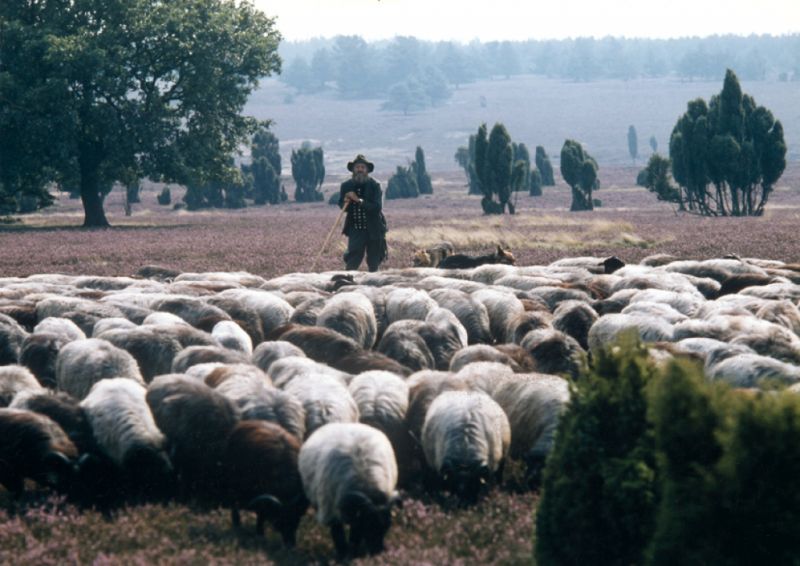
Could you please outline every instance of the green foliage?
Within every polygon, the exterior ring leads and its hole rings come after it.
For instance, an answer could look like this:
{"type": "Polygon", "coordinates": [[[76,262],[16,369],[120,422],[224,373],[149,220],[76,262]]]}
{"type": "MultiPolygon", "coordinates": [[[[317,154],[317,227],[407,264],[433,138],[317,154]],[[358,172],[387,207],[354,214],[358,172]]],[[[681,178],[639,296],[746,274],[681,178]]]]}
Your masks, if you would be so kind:
{"type": "Polygon", "coordinates": [[[530,171],[530,187],[529,192],[530,196],[542,196],[542,176],[538,169],[534,169],[530,171]]]}
{"type": "Polygon", "coordinates": [[[657,152],[658,147],[658,143],[656,138],[655,136],[651,136],[649,142],[651,148],[653,153],[657,152]]]}
{"type": "Polygon", "coordinates": [[[637,133],[635,128],[632,124],[630,127],[629,125],[628,136],[627,134],[629,153],[635,165],[638,154],[638,138],[637,133]]]}
{"type": "Polygon", "coordinates": [[[251,178],[250,190],[246,192],[246,196],[253,199],[256,205],[268,204],[277,204],[286,200],[286,194],[280,180],[281,168],[281,157],[279,151],[279,142],[276,136],[264,125],[253,137],[251,148],[252,165],[241,165],[242,172],[251,178]]]}
{"type": "Polygon", "coordinates": [[[325,178],[324,157],[322,147],[312,148],[309,142],[304,142],[300,149],[292,151],[291,159],[292,175],[296,183],[295,198],[296,202],[309,202],[322,201],[324,196],[320,189],[325,178]]]}
{"type": "Polygon", "coordinates": [[[516,143],[512,142],[513,163],[512,176],[512,181],[511,186],[513,191],[530,190],[530,185],[531,165],[530,154],[525,143],[516,143]]]}
{"type": "Polygon", "coordinates": [[[749,398],[727,388],[706,384],[699,368],[675,364],[653,383],[650,418],[654,424],[660,480],[661,503],[657,515],[655,534],[648,552],[650,564],[796,564],[800,555],[800,540],[797,536],[797,525],[800,518],[800,493],[795,482],[800,469],[800,398],[791,393],[762,393],[749,398]]]}
{"type": "Polygon", "coordinates": [[[0,160],[3,164],[0,181],[13,192],[40,190],[48,180],[79,188],[85,212],[84,226],[108,226],[103,209],[104,189],[131,176],[161,178],[193,185],[230,181],[236,176],[229,159],[253,128],[254,122],[239,114],[259,79],[281,69],[277,49],[280,36],[271,20],[250,4],[216,0],[131,0],[123,3],[88,0],[79,2],[5,2],[0,5],[0,76],[0,99],[15,104],[4,104],[0,119],[0,140],[14,140],[0,144],[0,160]]]}
{"type": "Polygon", "coordinates": [[[542,498],[536,514],[536,557],[539,564],[594,564],[625,565],[641,563],[644,550],[652,532],[655,503],[655,465],[652,429],[646,420],[647,408],[646,386],[656,371],[643,347],[627,336],[616,347],[597,352],[594,369],[585,373],[575,385],[570,403],[559,424],[556,442],[545,468],[542,498]]]}
{"type": "Polygon", "coordinates": [[[433,194],[432,182],[426,168],[424,152],[420,146],[417,146],[415,153],[415,160],[412,164],[415,173],[417,186],[418,186],[420,194],[433,194]]]}
{"type": "Polygon", "coordinates": [[[540,172],[543,186],[555,186],[555,184],[552,165],[546,152],[543,146],[537,146],[535,156],[536,169],[540,172]]]}
{"type": "Polygon", "coordinates": [[[597,163],[583,148],[581,144],[574,140],[566,139],[561,151],[561,175],[570,186],[572,191],[572,202],[570,210],[574,211],[593,210],[592,191],[600,186],[597,177],[597,163]]]}
{"type": "Polygon", "coordinates": [[[420,192],[417,184],[416,175],[413,166],[406,167],[398,166],[395,173],[389,180],[387,185],[386,196],[387,199],[407,198],[415,198],[419,196],[420,192]]]}
{"type": "Polygon", "coordinates": [[[679,359],[657,368],[634,335],[624,335],[615,344],[595,353],[594,369],[583,372],[574,386],[570,403],[560,422],[555,445],[546,464],[542,497],[536,513],[536,557],[539,564],[797,564],[800,548],[797,526],[800,516],[800,493],[796,479],[800,473],[800,397],[791,392],[764,392],[753,394],[706,381],[701,364],[679,359]]]}
{"type": "Polygon", "coordinates": [[[655,153],[650,158],[647,166],[642,170],[637,178],[637,185],[641,180],[641,185],[645,187],[650,191],[656,193],[658,200],[682,204],[680,193],[679,189],[672,184],[669,177],[670,169],[670,160],[655,153]]]}
{"type": "Polygon", "coordinates": [[[455,159],[464,168],[467,175],[471,194],[482,194],[481,206],[486,214],[504,214],[507,207],[509,213],[514,214],[514,206],[510,199],[512,190],[521,190],[525,187],[522,183],[529,183],[529,156],[524,144],[513,144],[507,131],[502,124],[496,123],[488,137],[486,124],[482,124],[475,135],[470,136],[468,148],[461,147],[456,152],[455,159]],[[528,159],[528,166],[514,174],[515,151],[519,161],[525,162],[525,155],[528,159]]]}
{"type": "Polygon", "coordinates": [[[673,176],[682,189],[688,209],[710,216],[761,216],[774,185],[785,169],[786,146],[781,123],[765,108],[757,105],[752,97],[742,93],[737,76],[729,69],[726,74],[722,91],[711,98],[708,105],[701,98],[688,103],[687,113],[681,116],[673,129],[670,141],[670,154],[673,176]]]}

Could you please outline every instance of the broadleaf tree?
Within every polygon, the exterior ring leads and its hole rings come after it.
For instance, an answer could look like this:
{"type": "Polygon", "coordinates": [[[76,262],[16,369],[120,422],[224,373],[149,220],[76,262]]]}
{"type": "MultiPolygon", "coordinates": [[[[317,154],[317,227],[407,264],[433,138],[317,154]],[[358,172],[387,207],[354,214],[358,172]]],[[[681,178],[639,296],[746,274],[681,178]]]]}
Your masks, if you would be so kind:
{"type": "Polygon", "coordinates": [[[281,37],[272,20],[247,1],[219,0],[92,0],[23,2],[14,0],[0,3],[0,140],[0,159],[4,163],[0,179],[4,187],[38,187],[50,181],[79,188],[84,210],[84,227],[108,227],[103,205],[104,192],[113,182],[135,176],[199,185],[239,182],[239,174],[230,157],[255,128],[257,122],[241,115],[242,108],[260,78],[281,70],[277,48],[281,37]]]}

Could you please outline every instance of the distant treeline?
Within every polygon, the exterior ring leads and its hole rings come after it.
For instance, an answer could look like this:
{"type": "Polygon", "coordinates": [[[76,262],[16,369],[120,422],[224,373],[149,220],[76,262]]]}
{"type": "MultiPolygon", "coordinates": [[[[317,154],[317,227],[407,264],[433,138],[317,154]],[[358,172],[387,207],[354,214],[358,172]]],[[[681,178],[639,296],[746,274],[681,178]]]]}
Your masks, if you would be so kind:
{"type": "Polygon", "coordinates": [[[715,36],[704,38],[661,39],[583,38],[560,40],[453,43],[424,41],[411,37],[398,37],[387,41],[367,42],[359,36],[338,36],[334,38],[282,43],[279,50],[284,61],[282,80],[303,94],[333,88],[344,98],[385,98],[385,109],[408,111],[437,104],[448,98],[454,87],[481,79],[509,77],[520,74],[535,74],[576,81],[590,81],[604,79],[628,79],[671,76],[684,80],[718,79],[730,67],[742,80],[800,80],[800,33],[786,36],[715,36]]]}

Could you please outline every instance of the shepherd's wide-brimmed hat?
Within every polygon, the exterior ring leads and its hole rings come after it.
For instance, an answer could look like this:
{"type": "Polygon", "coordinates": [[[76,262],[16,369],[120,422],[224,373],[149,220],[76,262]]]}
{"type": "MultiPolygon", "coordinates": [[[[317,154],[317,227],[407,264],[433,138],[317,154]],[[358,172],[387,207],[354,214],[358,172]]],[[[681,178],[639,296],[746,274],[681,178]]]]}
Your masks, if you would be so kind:
{"type": "Polygon", "coordinates": [[[362,163],[367,166],[367,170],[371,173],[374,169],[374,164],[368,161],[363,154],[358,154],[355,159],[347,164],[347,169],[352,172],[354,167],[358,163],[362,163]]]}

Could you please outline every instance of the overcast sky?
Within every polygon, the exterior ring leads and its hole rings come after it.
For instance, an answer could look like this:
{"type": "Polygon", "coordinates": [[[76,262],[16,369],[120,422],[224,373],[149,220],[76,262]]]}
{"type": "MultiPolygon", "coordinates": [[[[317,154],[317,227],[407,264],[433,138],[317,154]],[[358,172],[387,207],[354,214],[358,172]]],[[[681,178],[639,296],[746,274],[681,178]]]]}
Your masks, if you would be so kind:
{"type": "Polygon", "coordinates": [[[476,38],[483,41],[562,38],[586,36],[649,37],[657,38],[735,34],[742,35],[770,33],[774,35],[800,32],[800,0],[613,0],[284,0],[254,0],[255,5],[271,16],[277,16],[277,27],[288,41],[339,35],[360,35],[368,40],[384,39],[403,34],[429,40],[453,40],[466,42],[476,38]]]}

